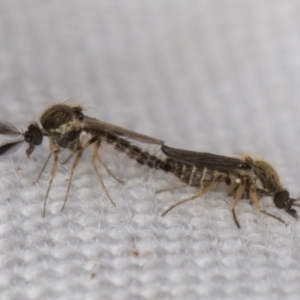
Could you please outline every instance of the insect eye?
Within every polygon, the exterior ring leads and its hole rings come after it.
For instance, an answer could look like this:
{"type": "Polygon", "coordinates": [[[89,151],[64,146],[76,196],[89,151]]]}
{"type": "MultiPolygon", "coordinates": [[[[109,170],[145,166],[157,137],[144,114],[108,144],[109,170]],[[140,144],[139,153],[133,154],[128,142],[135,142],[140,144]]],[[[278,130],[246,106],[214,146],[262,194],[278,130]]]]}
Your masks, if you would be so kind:
{"type": "Polygon", "coordinates": [[[275,204],[277,208],[285,208],[289,199],[289,192],[286,190],[282,190],[278,192],[277,192],[274,197],[274,204],[275,204]]]}
{"type": "Polygon", "coordinates": [[[82,121],[84,118],[84,114],[82,112],[82,108],[78,107],[74,107],[73,109],[74,115],[75,113],[75,118],[80,121],[82,121]]]}
{"type": "Polygon", "coordinates": [[[76,118],[80,121],[82,121],[84,118],[84,116],[82,112],[77,112],[76,114],[76,118]]]}
{"type": "Polygon", "coordinates": [[[28,130],[25,132],[24,137],[25,141],[30,144],[36,145],[40,145],[42,143],[43,135],[41,131],[41,130],[36,123],[33,123],[28,126],[28,130]]]}
{"type": "Polygon", "coordinates": [[[32,144],[33,139],[32,135],[28,133],[25,133],[24,138],[26,142],[30,144],[31,142],[32,144]]]}

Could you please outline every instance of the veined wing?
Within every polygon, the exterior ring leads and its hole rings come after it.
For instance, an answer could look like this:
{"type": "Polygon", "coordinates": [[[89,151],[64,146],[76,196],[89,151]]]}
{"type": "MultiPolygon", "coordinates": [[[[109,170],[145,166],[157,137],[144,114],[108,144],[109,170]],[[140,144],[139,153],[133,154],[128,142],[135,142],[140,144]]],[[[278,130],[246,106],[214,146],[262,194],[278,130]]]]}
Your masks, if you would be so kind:
{"type": "Polygon", "coordinates": [[[179,149],[174,148],[163,145],[161,149],[164,154],[168,157],[175,160],[180,162],[185,163],[196,166],[200,168],[207,168],[211,170],[227,171],[234,170],[239,170],[243,169],[248,170],[252,168],[242,160],[237,158],[235,158],[219,155],[209,153],[201,152],[197,152],[179,149]]]}
{"type": "Polygon", "coordinates": [[[162,145],[164,142],[161,140],[145,135],[134,132],[121,127],[117,126],[104,122],[101,121],[95,118],[87,117],[89,116],[84,116],[84,119],[82,124],[82,128],[88,132],[90,130],[95,132],[96,131],[100,131],[109,132],[115,135],[127,137],[143,143],[162,145]]]}

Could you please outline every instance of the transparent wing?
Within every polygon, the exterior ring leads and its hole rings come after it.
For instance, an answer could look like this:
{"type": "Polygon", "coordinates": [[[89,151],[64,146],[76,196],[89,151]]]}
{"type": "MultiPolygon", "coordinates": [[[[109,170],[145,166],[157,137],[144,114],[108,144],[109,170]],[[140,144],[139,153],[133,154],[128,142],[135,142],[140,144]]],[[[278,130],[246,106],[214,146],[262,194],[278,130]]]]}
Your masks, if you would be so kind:
{"type": "Polygon", "coordinates": [[[194,165],[200,168],[207,168],[211,170],[229,171],[239,169],[250,169],[251,167],[246,164],[243,160],[236,158],[228,157],[209,153],[201,152],[197,152],[179,149],[174,148],[163,145],[161,149],[164,154],[168,157],[181,162],[189,164],[194,165]]]}
{"type": "Polygon", "coordinates": [[[0,155],[5,155],[10,154],[18,150],[22,144],[23,144],[24,140],[18,140],[14,141],[10,141],[6,142],[1,145],[0,146],[0,155]]]}
{"type": "Polygon", "coordinates": [[[8,135],[12,136],[16,136],[21,135],[21,132],[14,126],[13,125],[6,122],[0,122],[0,134],[8,135]]]}
{"type": "Polygon", "coordinates": [[[109,132],[115,135],[127,137],[143,143],[162,145],[164,142],[161,140],[154,138],[128,130],[124,128],[107,123],[101,121],[87,116],[84,116],[83,127],[83,129],[87,131],[87,132],[91,131],[95,132],[96,131],[100,131],[109,132]]]}

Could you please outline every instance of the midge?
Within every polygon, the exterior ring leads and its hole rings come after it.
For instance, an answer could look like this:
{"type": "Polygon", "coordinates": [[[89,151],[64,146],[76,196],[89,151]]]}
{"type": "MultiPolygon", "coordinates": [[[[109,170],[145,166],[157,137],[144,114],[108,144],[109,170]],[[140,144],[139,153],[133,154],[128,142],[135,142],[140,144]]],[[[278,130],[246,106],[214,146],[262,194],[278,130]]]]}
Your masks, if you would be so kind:
{"type": "Polygon", "coordinates": [[[284,223],[282,219],[262,209],[260,202],[260,198],[268,196],[272,197],[274,203],[277,208],[284,209],[288,214],[297,219],[298,215],[296,211],[292,206],[300,206],[294,202],[298,200],[290,198],[289,192],[283,187],[276,171],[270,164],[263,160],[253,158],[247,154],[243,154],[240,158],[234,158],[207,153],[202,153],[172,148],[162,144],[162,152],[168,157],[164,162],[164,167],[165,171],[171,172],[185,184],[183,185],[171,188],[162,191],[172,190],[178,188],[186,186],[199,187],[199,192],[193,196],[178,202],[173,205],[162,214],[164,215],[176,206],[202,196],[214,189],[219,183],[224,182],[227,188],[227,193],[234,198],[231,208],[234,220],[238,228],[241,228],[236,216],[235,209],[239,201],[243,198],[249,199],[251,204],[253,204],[257,210],[284,223]]]}
{"type": "Polygon", "coordinates": [[[162,145],[163,141],[144,135],[110,124],[98,120],[87,116],[83,114],[83,107],[79,106],[74,106],[66,103],[54,105],[46,109],[42,114],[40,118],[41,127],[35,122],[31,123],[23,134],[16,127],[8,123],[0,122],[0,134],[12,136],[20,136],[17,139],[6,142],[0,146],[0,155],[9,154],[16,151],[25,141],[28,145],[26,153],[29,158],[36,146],[41,145],[44,135],[48,137],[50,144],[50,152],[35,182],[39,180],[51,157],[54,156],[50,179],[45,197],[43,209],[43,216],[45,216],[46,207],[46,203],[51,186],[57,170],[59,155],[63,149],[67,149],[72,153],[65,162],[75,155],[71,169],[70,178],[62,209],[64,209],[73,178],[74,171],[78,164],[84,150],[91,145],[94,145],[91,163],[108,198],[115,205],[108,192],[104,184],[96,165],[97,160],[103,165],[108,173],[116,180],[120,182],[110,171],[103,162],[101,158],[99,149],[102,141],[110,144],[117,150],[125,153],[131,158],[143,165],[145,164],[153,168],[160,168],[155,165],[156,158],[121,137],[125,137],[137,141],[144,143],[162,145]]]}

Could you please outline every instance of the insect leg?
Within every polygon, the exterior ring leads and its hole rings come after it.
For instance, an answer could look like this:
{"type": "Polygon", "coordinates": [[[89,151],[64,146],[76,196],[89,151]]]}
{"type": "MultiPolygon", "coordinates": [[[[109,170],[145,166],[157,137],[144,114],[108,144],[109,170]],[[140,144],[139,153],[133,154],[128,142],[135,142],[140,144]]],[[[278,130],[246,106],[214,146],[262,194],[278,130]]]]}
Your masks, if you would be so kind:
{"type": "Polygon", "coordinates": [[[155,191],[155,194],[163,193],[164,192],[171,191],[182,188],[189,186],[186,184],[180,184],[178,185],[162,189],[155,191]]]}
{"type": "MultiPolygon", "coordinates": [[[[83,144],[82,146],[78,146],[76,150],[74,151],[78,153],[77,154],[73,162],[73,164],[71,170],[70,178],[66,194],[63,205],[61,211],[64,209],[73,178],[74,171],[78,164],[82,155],[83,151],[92,144],[98,141],[100,137],[95,136],[83,144]]],[[[95,160],[97,159],[98,147],[94,147],[94,150],[92,158],[92,163],[93,167],[97,174],[100,182],[104,189],[107,196],[110,200],[115,207],[116,205],[109,195],[107,190],[99,173],[96,166],[95,160]]]]}
{"type": "Polygon", "coordinates": [[[65,164],[66,163],[71,159],[74,154],[75,153],[71,153],[62,163],[61,161],[61,164],[65,164]]]}
{"type": "MultiPolygon", "coordinates": [[[[98,151],[99,147],[96,146],[95,145],[94,149],[91,162],[94,169],[103,188],[107,196],[113,205],[116,206],[115,202],[112,199],[108,192],[100,174],[97,168],[96,163],[96,159],[97,159],[99,155],[98,156],[98,151]]],[[[87,142],[84,146],[84,147],[88,147],[92,143],[100,141],[99,146],[101,142],[100,137],[93,137],[92,139],[87,142]],[[95,139],[94,141],[92,140],[95,139]]]]}
{"type": "Polygon", "coordinates": [[[250,188],[250,192],[249,193],[250,199],[255,206],[256,209],[261,212],[271,217],[272,217],[286,225],[287,225],[282,219],[272,214],[265,211],[261,208],[261,205],[257,196],[257,194],[255,190],[255,188],[250,188]]]}
{"type": "Polygon", "coordinates": [[[95,144],[95,148],[97,148],[93,150],[97,153],[97,158],[102,165],[110,176],[114,179],[119,183],[124,183],[124,182],[116,177],[109,169],[106,165],[101,158],[100,154],[99,153],[99,149],[101,144],[101,140],[99,137],[99,139],[95,144]]]}
{"type": "Polygon", "coordinates": [[[37,178],[33,183],[33,184],[37,183],[44,171],[49,161],[51,156],[52,156],[52,154],[54,153],[50,152],[40,172],[37,178]]]}
{"type": "MultiPolygon", "coordinates": [[[[61,164],[65,164],[73,157],[74,153],[75,152],[71,152],[71,153],[65,160],[61,162],[61,164]]],[[[82,145],[84,144],[85,136],[85,134],[81,134],[79,141],[79,144],[82,145]]]]}
{"type": "Polygon", "coordinates": [[[195,195],[186,199],[184,199],[174,204],[165,211],[162,215],[163,216],[164,216],[171,210],[177,206],[181,204],[192,200],[202,196],[204,195],[213,189],[219,183],[218,178],[216,178],[212,180],[206,187],[202,189],[195,195]]]}
{"type": "MultiPolygon", "coordinates": [[[[52,166],[51,175],[50,175],[51,177],[49,182],[48,187],[45,198],[44,202],[43,213],[43,217],[45,217],[46,207],[46,203],[50,189],[51,186],[55,176],[57,168],[58,162],[58,153],[61,151],[57,150],[54,153],[54,161],[52,166]]],[[[50,156],[48,156],[48,158],[46,162],[49,160],[50,156]]]]}
{"type": "Polygon", "coordinates": [[[64,200],[63,205],[61,209],[61,211],[63,211],[66,203],[69,192],[71,185],[73,177],[73,176],[75,169],[77,166],[79,162],[82,155],[83,150],[79,150],[74,160],[72,165],[70,177],[68,186],[66,194],[64,200]]]}
{"type": "Polygon", "coordinates": [[[236,190],[234,200],[231,209],[233,216],[234,221],[238,228],[240,228],[240,226],[236,216],[235,209],[235,208],[237,204],[241,198],[243,193],[244,193],[245,187],[245,185],[242,181],[236,190]]]}
{"type": "Polygon", "coordinates": [[[235,192],[236,185],[233,184],[231,179],[229,175],[227,174],[229,173],[225,173],[224,176],[224,183],[225,181],[228,196],[232,196],[235,192]]]}

